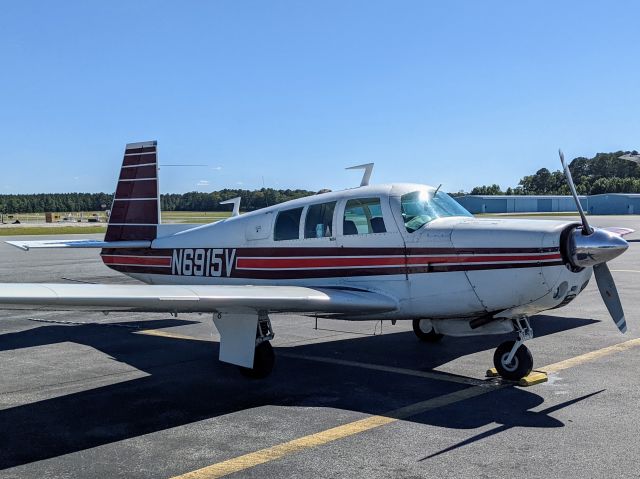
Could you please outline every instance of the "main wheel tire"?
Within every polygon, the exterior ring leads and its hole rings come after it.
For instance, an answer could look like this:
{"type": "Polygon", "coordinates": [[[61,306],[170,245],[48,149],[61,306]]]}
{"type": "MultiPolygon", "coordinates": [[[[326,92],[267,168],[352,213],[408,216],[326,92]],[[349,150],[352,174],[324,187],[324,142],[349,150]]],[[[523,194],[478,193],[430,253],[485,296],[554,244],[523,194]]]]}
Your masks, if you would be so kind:
{"type": "Polygon", "coordinates": [[[517,381],[528,375],[533,370],[533,358],[531,352],[525,345],[521,345],[516,351],[511,363],[506,363],[509,354],[516,341],[506,341],[499,345],[494,354],[494,365],[499,375],[508,380],[517,381]]]}
{"type": "Polygon", "coordinates": [[[241,373],[246,377],[254,379],[261,379],[267,377],[272,372],[275,362],[275,354],[269,341],[264,341],[255,348],[253,368],[240,367],[241,373]]]}
{"type": "Polygon", "coordinates": [[[414,332],[418,338],[422,341],[432,343],[438,342],[442,339],[443,335],[436,332],[433,326],[426,327],[427,323],[427,320],[415,319],[412,322],[414,332]]]}

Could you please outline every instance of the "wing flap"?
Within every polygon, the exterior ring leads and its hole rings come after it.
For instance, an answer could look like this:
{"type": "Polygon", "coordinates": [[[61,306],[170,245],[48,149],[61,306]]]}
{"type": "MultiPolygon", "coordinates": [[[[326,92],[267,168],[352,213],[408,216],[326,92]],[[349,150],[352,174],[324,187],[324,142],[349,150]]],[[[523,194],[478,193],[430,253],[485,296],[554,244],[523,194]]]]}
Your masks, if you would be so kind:
{"type": "Polygon", "coordinates": [[[0,309],[16,310],[85,311],[185,312],[206,312],[248,310],[264,310],[276,312],[337,313],[380,313],[396,310],[397,300],[378,293],[361,290],[299,287],[295,286],[245,286],[223,285],[198,286],[150,285],[61,284],[13,283],[0,285],[0,309]]]}

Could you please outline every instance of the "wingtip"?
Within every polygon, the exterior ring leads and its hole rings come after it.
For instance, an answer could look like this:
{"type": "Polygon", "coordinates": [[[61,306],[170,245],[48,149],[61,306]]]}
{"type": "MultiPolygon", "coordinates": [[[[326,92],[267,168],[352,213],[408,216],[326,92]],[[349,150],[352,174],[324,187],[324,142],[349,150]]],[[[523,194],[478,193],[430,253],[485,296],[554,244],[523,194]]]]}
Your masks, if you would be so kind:
{"type": "Polygon", "coordinates": [[[5,241],[5,243],[15,247],[24,251],[29,251],[29,247],[28,246],[18,242],[10,241],[5,241]]]}

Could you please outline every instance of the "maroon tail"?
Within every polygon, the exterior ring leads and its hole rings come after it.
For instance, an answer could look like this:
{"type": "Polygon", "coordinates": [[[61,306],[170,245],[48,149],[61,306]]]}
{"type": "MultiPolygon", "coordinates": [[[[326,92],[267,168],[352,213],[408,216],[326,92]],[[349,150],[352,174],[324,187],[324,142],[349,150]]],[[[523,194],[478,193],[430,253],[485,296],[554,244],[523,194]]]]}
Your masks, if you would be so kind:
{"type": "Polygon", "coordinates": [[[160,199],[158,185],[157,141],[126,144],[123,163],[112,206],[105,241],[148,240],[153,241],[156,237],[160,211],[160,199]]]}

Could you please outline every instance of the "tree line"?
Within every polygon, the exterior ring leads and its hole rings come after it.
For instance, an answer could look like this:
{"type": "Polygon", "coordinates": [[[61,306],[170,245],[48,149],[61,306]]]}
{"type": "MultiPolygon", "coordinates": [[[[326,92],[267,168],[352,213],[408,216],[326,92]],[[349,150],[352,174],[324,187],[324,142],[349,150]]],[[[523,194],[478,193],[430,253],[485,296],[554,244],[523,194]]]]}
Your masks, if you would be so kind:
{"type": "MultiPolygon", "coordinates": [[[[590,195],[606,193],[640,193],[640,165],[632,161],[618,158],[625,154],[637,155],[638,151],[633,151],[619,151],[611,153],[599,153],[592,158],[579,157],[572,160],[569,166],[579,195],[590,195]]],[[[546,168],[541,168],[535,174],[523,177],[515,188],[508,187],[504,192],[498,184],[480,186],[473,188],[469,194],[479,195],[570,195],[564,174],[561,170],[550,171],[546,168]]]]}
{"type": "MultiPolygon", "coordinates": [[[[220,206],[220,202],[239,196],[242,198],[241,207],[242,211],[250,211],[268,206],[295,199],[316,194],[315,192],[299,189],[293,189],[278,190],[270,188],[264,188],[257,190],[225,189],[208,193],[202,192],[192,192],[180,194],[161,194],[161,210],[166,211],[217,211],[230,209],[229,205],[220,206]]],[[[42,193],[38,194],[0,194],[0,213],[30,213],[100,211],[111,208],[113,194],[101,193],[42,193]]]]}

